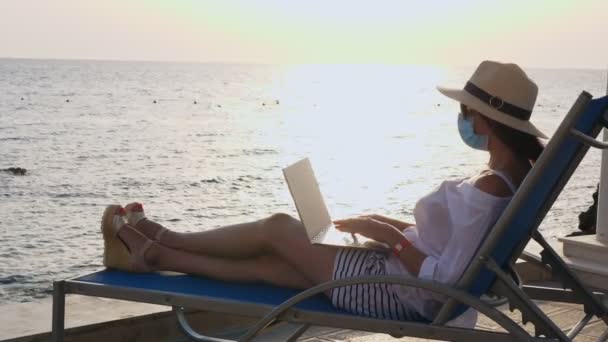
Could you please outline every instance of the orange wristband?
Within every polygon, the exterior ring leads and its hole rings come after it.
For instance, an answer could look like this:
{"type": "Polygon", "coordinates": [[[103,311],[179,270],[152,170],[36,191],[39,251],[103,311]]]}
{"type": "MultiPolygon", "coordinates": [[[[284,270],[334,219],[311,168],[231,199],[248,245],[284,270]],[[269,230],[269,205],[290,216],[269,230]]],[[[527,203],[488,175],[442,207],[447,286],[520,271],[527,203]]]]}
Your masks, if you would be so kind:
{"type": "Polygon", "coordinates": [[[404,237],[397,243],[393,246],[392,251],[393,249],[393,254],[397,257],[399,257],[400,254],[403,249],[407,247],[411,246],[411,244],[408,239],[404,237]]]}

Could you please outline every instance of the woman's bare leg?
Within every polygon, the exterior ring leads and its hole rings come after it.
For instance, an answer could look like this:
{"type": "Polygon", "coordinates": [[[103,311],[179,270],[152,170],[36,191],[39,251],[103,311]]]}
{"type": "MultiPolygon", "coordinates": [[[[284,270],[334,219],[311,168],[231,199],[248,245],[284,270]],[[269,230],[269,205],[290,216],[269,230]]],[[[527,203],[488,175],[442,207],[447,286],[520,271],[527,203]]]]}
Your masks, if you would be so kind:
{"type": "MultiPolygon", "coordinates": [[[[210,272],[223,272],[224,276],[242,270],[241,266],[250,258],[270,255],[289,265],[307,279],[311,284],[317,284],[331,280],[337,249],[325,246],[312,246],[301,222],[286,214],[275,214],[265,219],[194,233],[180,233],[168,230],[162,237],[161,242],[164,246],[206,256],[204,260],[234,258],[234,269],[223,262],[224,270],[206,269],[201,273],[210,276],[214,276],[210,272]]],[[[173,259],[169,262],[163,259],[165,254],[161,254],[159,264],[167,264],[172,265],[173,259]]]]}
{"type": "MultiPolygon", "coordinates": [[[[300,289],[308,288],[314,285],[303,275],[288,264],[277,257],[263,256],[247,259],[236,259],[222,258],[190,253],[185,251],[177,250],[158,244],[153,244],[144,256],[146,263],[155,270],[165,270],[198,275],[202,275],[221,280],[239,282],[265,282],[275,285],[300,289]]],[[[148,239],[131,227],[127,226],[119,230],[119,236],[129,247],[133,251],[138,251],[148,239]]]]}
{"type": "Polygon", "coordinates": [[[160,224],[149,219],[139,221],[135,228],[150,239],[155,239],[159,231],[166,230],[162,234],[159,241],[162,244],[170,248],[183,250],[193,253],[211,255],[223,257],[236,257],[240,258],[256,256],[264,254],[263,247],[260,243],[260,226],[263,220],[231,225],[199,232],[187,233],[176,232],[165,227],[160,224]]]}
{"type": "Polygon", "coordinates": [[[136,228],[149,238],[153,239],[159,230],[166,229],[168,230],[161,235],[160,243],[170,248],[183,250],[193,253],[232,258],[247,258],[271,253],[271,247],[267,242],[266,229],[269,224],[277,223],[286,214],[276,214],[264,219],[196,232],[183,233],[170,230],[155,222],[148,219],[140,221],[137,225],[136,228]]]}
{"type": "Polygon", "coordinates": [[[198,232],[182,233],[169,230],[162,235],[161,243],[166,246],[195,253],[224,257],[246,258],[254,256],[265,255],[270,253],[269,247],[265,241],[264,228],[265,219],[255,221],[231,225],[218,228],[210,229],[198,232]]]}

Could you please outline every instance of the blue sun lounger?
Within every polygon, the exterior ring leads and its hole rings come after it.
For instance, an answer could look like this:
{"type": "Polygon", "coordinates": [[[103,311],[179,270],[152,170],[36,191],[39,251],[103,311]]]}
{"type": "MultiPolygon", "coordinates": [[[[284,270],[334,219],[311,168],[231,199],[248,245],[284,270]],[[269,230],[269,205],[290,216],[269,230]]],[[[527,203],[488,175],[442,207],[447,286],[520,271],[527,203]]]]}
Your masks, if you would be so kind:
{"type": "Polygon", "coordinates": [[[104,270],[80,277],[54,282],[53,317],[53,341],[63,341],[65,297],[67,293],[119,299],[172,306],[184,331],[196,340],[225,341],[199,335],[189,325],[184,315],[183,308],[253,317],[260,320],[237,339],[247,341],[264,332],[266,328],[279,321],[289,322],[297,327],[286,340],[295,340],[312,325],[386,333],[395,336],[408,336],[457,341],[491,341],[534,340],[569,341],[577,335],[593,316],[597,316],[608,325],[608,312],[603,294],[591,292],[564,263],[537,230],[539,225],[587,151],[590,146],[605,149],[608,145],[594,139],[603,127],[608,127],[608,97],[593,100],[590,94],[583,92],[578,98],[506,209],[482,243],[456,286],[448,286],[436,282],[399,276],[355,277],[325,283],[304,291],[298,291],[261,284],[242,284],[228,283],[189,275],[141,274],[104,270]],[[423,288],[449,297],[433,321],[399,321],[358,316],[333,308],[327,298],[321,294],[326,290],[348,285],[384,283],[423,288]],[[517,283],[512,266],[532,237],[543,247],[542,260],[562,282],[563,289],[524,286],[517,283]],[[583,304],[586,315],[570,332],[565,333],[541,311],[531,299],[538,299],[583,304]],[[490,331],[452,327],[446,323],[462,314],[468,308],[475,309],[500,325],[506,332],[490,331]],[[511,309],[519,309],[523,322],[530,322],[535,326],[532,336],[514,321],[479,297],[488,293],[501,296],[511,309]]]}

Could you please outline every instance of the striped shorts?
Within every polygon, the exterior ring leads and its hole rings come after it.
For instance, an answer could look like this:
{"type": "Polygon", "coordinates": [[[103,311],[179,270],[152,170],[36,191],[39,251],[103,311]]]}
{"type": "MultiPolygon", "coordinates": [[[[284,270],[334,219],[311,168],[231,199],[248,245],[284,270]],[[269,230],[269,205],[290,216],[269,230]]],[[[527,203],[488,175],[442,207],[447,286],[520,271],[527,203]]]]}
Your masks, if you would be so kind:
{"type": "MultiPolygon", "coordinates": [[[[401,302],[390,284],[375,283],[377,284],[358,284],[333,289],[331,295],[331,301],[334,307],[356,314],[373,318],[411,321],[420,319],[420,315],[412,308],[401,302]]],[[[333,276],[333,280],[359,276],[380,276],[386,274],[386,264],[387,254],[371,250],[346,248],[339,251],[335,260],[333,276]]]]}

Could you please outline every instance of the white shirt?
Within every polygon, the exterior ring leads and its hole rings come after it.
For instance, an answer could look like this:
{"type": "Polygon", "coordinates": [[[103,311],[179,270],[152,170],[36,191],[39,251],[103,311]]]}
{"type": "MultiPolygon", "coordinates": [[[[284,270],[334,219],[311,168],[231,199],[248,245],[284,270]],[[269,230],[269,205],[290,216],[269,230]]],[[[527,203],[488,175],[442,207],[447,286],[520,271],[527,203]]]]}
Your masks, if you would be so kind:
{"type": "MultiPolygon", "coordinates": [[[[496,221],[512,197],[497,197],[482,191],[474,186],[474,179],[465,179],[443,181],[438,188],[418,201],[414,210],[416,226],[406,228],[403,232],[407,239],[418,249],[427,256],[421,266],[418,277],[454,286],[464,272],[488,231],[496,221]]],[[[412,306],[426,318],[432,320],[448,297],[428,291],[395,285],[395,291],[402,301],[412,306]]],[[[451,325],[473,328],[477,319],[477,311],[470,309],[457,318],[451,325]]],[[[410,274],[398,258],[391,254],[387,263],[387,274],[410,274]]],[[[510,180],[498,171],[490,171],[505,181],[514,192],[515,188],[510,180]]]]}

